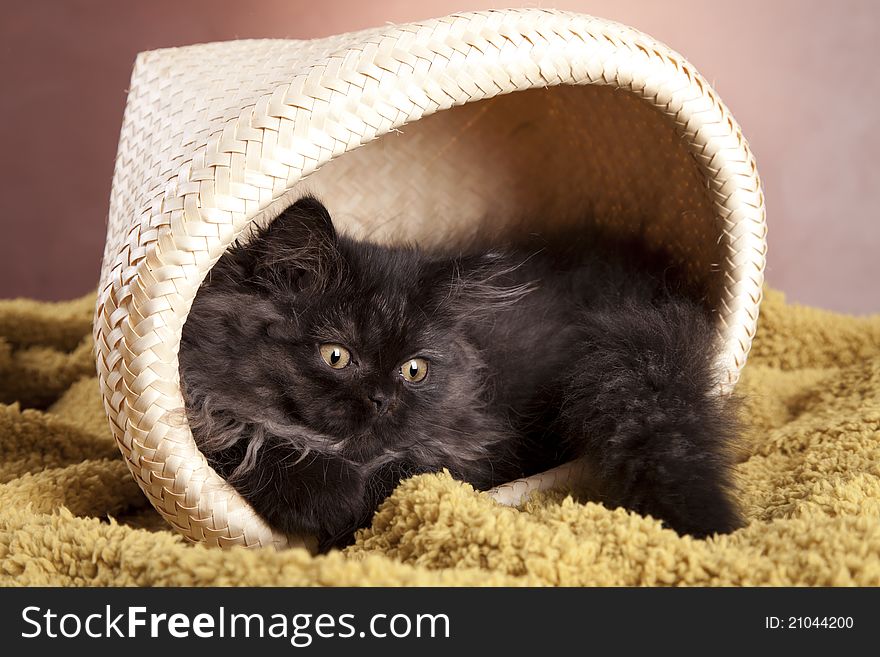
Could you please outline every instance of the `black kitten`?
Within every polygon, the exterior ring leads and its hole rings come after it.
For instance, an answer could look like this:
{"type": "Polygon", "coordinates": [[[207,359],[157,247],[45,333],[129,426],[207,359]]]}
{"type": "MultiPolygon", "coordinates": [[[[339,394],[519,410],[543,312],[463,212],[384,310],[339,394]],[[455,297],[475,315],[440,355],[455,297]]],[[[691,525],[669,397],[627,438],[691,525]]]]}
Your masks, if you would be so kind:
{"type": "Polygon", "coordinates": [[[584,456],[594,464],[604,501],[657,517],[679,532],[700,536],[733,530],[741,524],[731,497],[729,441],[734,437],[733,411],[718,397],[714,360],[716,335],[707,310],[689,297],[668,268],[633,244],[548,241],[491,252],[452,254],[378,245],[337,235],[326,209],[311,197],[300,200],[246,244],[235,244],[219,261],[198,293],[183,332],[179,359],[189,422],[198,445],[210,462],[270,524],[285,532],[317,534],[322,549],[347,543],[403,477],[446,469],[481,490],[584,456]]]}

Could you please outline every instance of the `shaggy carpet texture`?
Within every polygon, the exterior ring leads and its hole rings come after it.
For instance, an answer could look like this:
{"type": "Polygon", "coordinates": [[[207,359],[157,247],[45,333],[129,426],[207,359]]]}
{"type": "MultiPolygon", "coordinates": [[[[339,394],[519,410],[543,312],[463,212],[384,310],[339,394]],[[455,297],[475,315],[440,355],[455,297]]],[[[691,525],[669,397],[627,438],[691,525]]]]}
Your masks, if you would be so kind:
{"type": "Polygon", "coordinates": [[[728,536],[699,540],[678,536],[652,519],[556,493],[537,496],[518,509],[505,508],[444,474],[419,476],[401,484],[350,548],[315,558],[303,550],[219,550],[188,544],[165,525],[133,481],[111,437],[99,397],[89,337],[94,297],[54,305],[24,300],[0,301],[0,583],[7,585],[838,585],[880,585],[880,317],[854,318],[790,304],[778,292],[768,291],[755,343],[739,389],[746,427],[740,443],[737,474],[748,526],[728,536]]]}

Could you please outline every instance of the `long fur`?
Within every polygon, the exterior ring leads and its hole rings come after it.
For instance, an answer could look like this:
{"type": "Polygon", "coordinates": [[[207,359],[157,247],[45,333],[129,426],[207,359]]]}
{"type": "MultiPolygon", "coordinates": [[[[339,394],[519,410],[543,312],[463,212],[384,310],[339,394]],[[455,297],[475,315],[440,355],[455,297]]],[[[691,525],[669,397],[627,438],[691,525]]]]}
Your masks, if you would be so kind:
{"type": "Polygon", "coordinates": [[[317,534],[323,549],[346,544],[403,477],[443,469],[481,489],[543,470],[575,457],[586,457],[596,464],[605,501],[659,517],[673,529],[698,536],[730,531],[741,524],[731,491],[729,442],[735,437],[734,411],[716,395],[717,377],[712,365],[717,344],[709,313],[667,261],[635,244],[588,238],[558,240],[536,237],[529,243],[466,253],[427,252],[414,247],[382,246],[337,235],[325,207],[306,196],[246,243],[236,244],[217,263],[196,298],[183,331],[180,359],[187,417],[201,451],[269,523],[284,531],[317,534]],[[353,352],[351,365],[333,371],[319,358],[319,344],[341,343],[353,352]],[[400,364],[415,356],[429,360],[429,374],[420,384],[406,384],[399,375],[400,364]],[[370,399],[377,390],[388,400],[388,411],[378,416],[370,399]]]}

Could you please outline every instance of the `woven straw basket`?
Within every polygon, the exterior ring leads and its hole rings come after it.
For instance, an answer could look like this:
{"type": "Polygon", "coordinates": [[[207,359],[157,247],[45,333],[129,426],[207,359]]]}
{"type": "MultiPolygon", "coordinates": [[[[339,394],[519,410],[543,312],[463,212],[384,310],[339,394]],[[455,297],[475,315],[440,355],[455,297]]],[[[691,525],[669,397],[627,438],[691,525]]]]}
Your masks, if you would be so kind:
{"type": "MultiPolygon", "coordinates": [[[[427,245],[470,236],[478,229],[513,230],[513,219],[530,218],[533,224],[576,222],[590,216],[616,230],[632,230],[665,247],[695,275],[710,283],[722,347],[718,362],[728,391],[735,384],[755,333],[765,257],[764,203],[755,163],[736,122],[708,84],[681,56],[636,30],[589,16],[545,10],[511,10],[469,13],[315,40],[247,40],[143,52],[135,64],[118,150],[95,323],[96,361],[105,406],[114,435],[135,479],[161,514],[190,540],[216,545],[309,545],[309,539],[275,533],[209,465],[199,451],[183,416],[177,357],[182,327],[201,282],[225,249],[254,222],[268,222],[306,190],[322,198],[342,231],[383,241],[416,241],[427,245]]],[[[565,468],[493,491],[502,502],[516,501],[530,487],[556,485],[580,475],[578,467],[565,468]]]]}

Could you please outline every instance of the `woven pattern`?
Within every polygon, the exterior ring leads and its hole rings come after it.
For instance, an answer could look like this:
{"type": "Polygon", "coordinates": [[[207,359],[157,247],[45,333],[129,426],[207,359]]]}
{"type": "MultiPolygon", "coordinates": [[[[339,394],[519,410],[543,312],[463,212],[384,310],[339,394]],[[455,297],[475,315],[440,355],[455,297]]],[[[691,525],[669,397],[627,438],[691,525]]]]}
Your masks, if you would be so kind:
{"type": "Polygon", "coordinates": [[[136,60],[119,146],[94,328],[98,375],[111,428],[135,479],[162,515],[189,539],[217,545],[297,545],[305,539],[274,533],[210,467],[197,449],[182,412],[177,356],[182,326],[201,281],[229,244],[253,222],[268,221],[304,187],[320,192],[344,230],[385,239],[437,240],[465,237],[482,221],[504,229],[502,217],[543,207],[551,196],[563,221],[589,209],[621,228],[638,224],[645,237],[668,243],[679,256],[714,281],[727,390],[735,384],[754,335],[763,279],[765,248],[764,204],[755,162],[735,121],[708,85],[682,57],[634,29],[591,17],[542,9],[477,12],[310,41],[253,40],[144,52],[136,60]],[[546,158],[567,144],[567,157],[546,158]]]}

